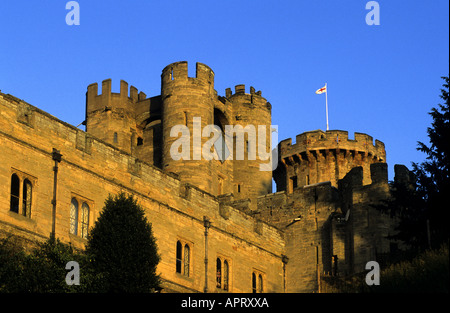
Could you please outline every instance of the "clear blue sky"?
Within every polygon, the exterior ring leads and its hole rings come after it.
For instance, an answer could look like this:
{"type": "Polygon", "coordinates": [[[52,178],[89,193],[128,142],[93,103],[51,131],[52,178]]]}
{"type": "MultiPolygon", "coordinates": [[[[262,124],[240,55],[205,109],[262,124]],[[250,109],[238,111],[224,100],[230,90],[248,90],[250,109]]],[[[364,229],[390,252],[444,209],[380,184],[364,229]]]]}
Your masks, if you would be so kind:
{"type": "Polygon", "coordinates": [[[386,143],[389,178],[393,179],[393,165],[423,161],[426,155],[416,150],[418,140],[428,142],[426,130],[431,124],[431,118],[427,113],[441,101],[439,97],[442,79],[449,71],[449,0],[416,1],[380,0],[380,25],[367,26],[366,21],[366,1],[303,1],[228,0],[176,1],[172,0],[108,1],[80,0],[80,26],[67,26],[65,0],[22,1],[2,0],[0,4],[0,90],[24,100],[73,125],[81,124],[85,115],[85,93],[88,85],[109,78],[113,79],[113,92],[118,92],[120,78],[151,96],[160,95],[160,73],[165,66],[175,61],[189,61],[190,76],[195,76],[195,62],[203,62],[215,71],[215,88],[220,95],[225,95],[225,88],[243,84],[254,86],[272,105],[272,124],[279,126],[279,140],[293,138],[302,132],[326,128],[324,95],[316,95],[315,91],[327,82],[330,129],[347,130],[351,139],[354,132],[366,133],[386,143]]]}

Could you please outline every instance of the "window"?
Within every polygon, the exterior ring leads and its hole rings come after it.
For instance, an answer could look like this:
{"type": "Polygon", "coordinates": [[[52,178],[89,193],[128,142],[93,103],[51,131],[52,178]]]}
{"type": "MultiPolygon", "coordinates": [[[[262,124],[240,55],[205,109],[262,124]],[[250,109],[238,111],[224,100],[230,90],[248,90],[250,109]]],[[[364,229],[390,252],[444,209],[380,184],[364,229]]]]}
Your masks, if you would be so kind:
{"type": "Polygon", "coordinates": [[[139,146],[143,145],[143,138],[139,137],[137,139],[137,146],[139,146]]]}
{"type": "Polygon", "coordinates": [[[184,275],[189,277],[190,257],[190,249],[188,245],[186,244],[185,243],[184,250],[184,275]]]}
{"type": "Polygon", "coordinates": [[[293,176],[292,178],[293,182],[293,187],[294,189],[298,187],[298,183],[297,176],[293,176]]]}
{"type": "Polygon", "coordinates": [[[254,271],[252,274],[252,292],[255,293],[262,293],[264,290],[264,281],[263,274],[258,271],[254,271]]]}
{"type": "Polygon", "coordinates": [[[178,242],[177,240],[176,253],[176,271],[177,273],[181,273],[182,265],[182,245],[179,240],[178,242]]]}
{"type": "Polygon", "coordinates": [[[263,292],[263,279],[261,274],[259,274],[258,277],[258,292],[261,293],[263,292]]]}
{"type": "Polygon", "coordinates": [[[31,219],[32,200],[33,186],[36,180],[29,175],[15,170],[11,177],[11,182],[10,205],[10,211],[15,213],[20,214],[31,219]]]}
{"type": "Polygon", "coordinates": [[[221,262],[220,258],[217,258],[216,263],[216,286],[217,288],[221,288],[222,270],[221,266],[221,262]]]}
{"type": "Polygon", "coordinates": [[[74,198],[72,198],[70,212],[70,233],[76,235],[77,235],[78,221],[78,203],[76,199],[74,198]]]}
{"type": "Polygon", "coordinates": [[[228,291],[228,284],[229,270],[229,266],[227,260],[224,261],[223,276],[223,289],[227,291],[228,291]]]}
{"type": "Polygon", "coordinates": [[[20,181],[19,177],[15,174],[12,174],[11,179],[11,192],[10,207],[10,211],[17,213],[19,213],[20,193],[20,181]]]}
{"type": "Polygon", "coordinates": [[[229,150],[227,146],[225,132],[225,126],[228,125],[227,119],[222,111],[218,110],[219,109],[214,109],[214,125],[218,127],[220,130],[220,136],[218,140],[214,143],[214,147],[216,151],[218,158],[221,162],[222,163],[224,163],[227,158],[227,154],[229,154],[229,150]]]}
{"type": "Polygon", "coordinates": [[[293,176],[289,178],[289,191],[291,194],[294,190],[294,189],[298,187],[298,185],[297,176],[293,176]]]}
{"type": "Polygon", "coordinates": [[[32,186],[31,182],[27,179],[25,179],[23,185],[23,198],[22,215],[30,218],[31,214],[32,194],[32,186]]]}
{"type": "Polygon", "coordinates": [[[292,176],[290,179],[291,192],[293,192],[294,189],[298,187],[298,185],[297,176],[292,176]]]}
{"type": "Polygon", "coordinates": [[[85,239],[87,239],[88,230],[89,224],[89,210],[90,212],[89,206],[85,201],[82,206],[81,217],[81,237],[85,239]]]}
{"type": "Polygon", "coordinates": [[[114,132],[113,142],[116,144],[118,143],[118,136],[117,132],[114,132]]]}
{"type": "Polygon", "coordinates": [[[176,272],[188,277],[190,276],[191,254],[191,249],[189,244],[187,243],[183,243],[179,240],[177,241],[176,250],[176,272]]]}
{"type": "Polygon", "coordinates": [[[219,289],[223,289],[224,291],[228,291],[229,289],[229,260],[226,259],[222,257],[218,257],[216,260],[216,287],[219,289]]]}
{"type": "Polygon", "coordinates": [[[90,215],[91,209],[90,202],[78,196],[74,196],[71,201],[70,208],[70,234],[79,236],[84,239],[87,239],[89,227],[90,215]],[[79,207],[81,203],[81,208],[79,207]]]}

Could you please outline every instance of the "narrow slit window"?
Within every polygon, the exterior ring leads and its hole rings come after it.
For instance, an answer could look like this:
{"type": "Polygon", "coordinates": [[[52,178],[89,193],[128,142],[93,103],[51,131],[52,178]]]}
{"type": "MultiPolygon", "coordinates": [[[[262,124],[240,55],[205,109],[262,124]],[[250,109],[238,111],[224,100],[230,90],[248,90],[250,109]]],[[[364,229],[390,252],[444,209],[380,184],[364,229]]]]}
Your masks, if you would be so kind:
{"type": "Polygon", "coordinates": [[[89,214],[90,210],[89,206],[85,201],[82,206],[81,215],[81,237],[85,239],[87,239],[89,224],[89,214]]]}
{"type": "Polygon", "coordinates": [[[261,293],[263,292],[263,278],[261,274],[259,274],[258,279],[258,292],[261,293]]]}
{"type": "Polygon", "coordinates": [[[117,132],[114,132],[113,139],[113,141],[116,145],[118,142],[118,136],[117,132]]]}
{"type": "Polygon", "coordinates": [[[190,248],[188,244],[185,244],[184,249],[184,275],[188,277],[189,277],[190,259],[190,248]]]}
{"type": "Polygon", "coordinates": [[[70,233],[74,235],[77,235],[78,225],[78,203],[76,199],[74,198],[73,197],[71,201],[70,214],[70,233]]]}
{"type": "Polygon", "coordinates": [[[216,263],[216,286],[217,288],[221,288],[222,277],[222,273],[221,262],[220,258],[217,258],[216,263]]]}
{"type": "Polygon", "coordinates": [[[11,179],[11,187],[10,206],[10,211],[17,213],[19,213],[20,193],[20,181],[19,177],[15,174],[12,174],[11,179]]]}
{"type": "Polygon", "coordinates": [[[226,259],[223,264],[223,289],[227,291],[228,291],[229,287],[229,265],[226,259]]]}
{"type": "Polygon", "coordinates": [[[293,187],[294,189],[298,187],[298,183],[297,176],[293,176],[292,178],[293,182],[293,187]]]}
{"type": "Polygon", "coordinates": [[[257,292],[256,274],[254,273],[252,273],[252,292],[255,293],[257,292]]]}
{"type": "Polygon", "coordinates": [[[32,186],[31,182],[27,179],[25,179],[23,185],[23,200],[22,215],[27,217],[31,217],[31,213],[32,195],[32,186]]]}
{"type": "Polygon", "coordinates": [[[176,248],[176,271],[177,273],[181,273],[182,267],[182,245],[180,241],[177,241],[176,248]]]}

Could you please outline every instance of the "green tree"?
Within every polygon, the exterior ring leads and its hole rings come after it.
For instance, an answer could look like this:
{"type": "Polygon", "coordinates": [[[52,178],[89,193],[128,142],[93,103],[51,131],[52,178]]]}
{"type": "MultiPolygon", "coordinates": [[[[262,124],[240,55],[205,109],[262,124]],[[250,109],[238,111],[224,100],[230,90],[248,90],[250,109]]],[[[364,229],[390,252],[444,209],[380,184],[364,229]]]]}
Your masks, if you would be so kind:
{"type": "Polygon", "coordinates": [[[26,255],[24,251],[21,247],[17,242],[17,239],[10,236],[10,237],[0,239],[0,292],[4,293],[17,291],[20,284],[19,278],[22,274],[22,270],[26,255]]]}
{"type": "Polygon", "coordinates": [[[432,125],[427,129],[430,145],[428,146],[422,142],[418,142],[418,150],[427,154],[426,161],[419,164],[413,162],[413,170],[416,176],[418,192],[423,194],[423,198],[425,202],[424,218],[429,221],[429,230],[432,246],[438,246],[443,242],[448,242],[449,236],[449,230],[448,223],[449,219],[448,198],[450,191],[449,162],[450,142],[450,117],[448,96],[449,84],[449,77],[442,77],[445,82],[441,91],[440,97],[444,100],[444,104],[438,104],[438,108],[432,108],[430,114],[433,119],[432,125]]]}
{"type": "Polygon", "coordinates": [[[159,288],[159,277],[156,273],[156,268],[160,258],[157,252],[156,240],[153,235],[151,224],[147,221],[144,211],[137,203],[133,196],[121,193],[116,196],[110,196],[106,199],[104,207],[89,235],[86,247],[86,253],[92,268],[92,279],[89,283],[92,291],[103,292],[130,292],[134,293],[149,292],[159,288]]]}
{"type": "Polygon", "coordinates": [[[62,243],[57,239],[52,236],[44,242],[38,243],[28,254],[17,240],[13,242],[5,238],[0,245],[0,292],[29,293],[57,293],[76,292],[81,289],[77,286],[71,286],[67,285],[65,279],[67,274],[66,265],[69,261],[80,261],[81,255],[77,254],[70,246],[62,243]]]}

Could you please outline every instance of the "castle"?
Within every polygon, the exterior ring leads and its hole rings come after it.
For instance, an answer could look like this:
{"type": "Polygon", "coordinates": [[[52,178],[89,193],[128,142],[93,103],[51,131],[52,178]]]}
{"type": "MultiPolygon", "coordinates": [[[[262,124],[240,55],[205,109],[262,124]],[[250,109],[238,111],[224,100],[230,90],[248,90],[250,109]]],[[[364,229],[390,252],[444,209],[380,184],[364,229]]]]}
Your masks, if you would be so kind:
{"type": "MultiPolygon", "coordinates": [[[[384,143],[357,132],[351,140],[347,132],[338,130],[306,132],[297,136],[295,145],[290,138],[280,142],[272,154],[263,144],[271,141],[271,104],[252,86],[247,94],[245,85],[236,85],[234,92],[228,87],[223,97],[214,90],[214,73],[207,65],[196,63],[196,77],[188,77],[187,62],[177,62],[166,66],[161,72],[161,95],[150,97],[121,80],[119,93],[112,92],[110,79],[102,81],[100,95],[97,83],[87,86],[85,132],[11,95],[0,92],[0,193],[0,236],[12,234],[28,242],[45,240],[52,232],[62,241],[83,250],[90,227],[98,217],[107,196],[121,191],[133,194],[151,222],[161,258],[157,271],[161,275],[164,292],[320,292],[323,275],[346,275],[364,271],[366,263],[395,248],[397,244],[386,237],[394,233],[395,221],[373,207],[390,196],[384,143]],[[198,146],[190,145],[186,158],[174,159],[172,149],[181,134],[173,131],[179,124],[191,134],[210,125],[217,125],[222,132],[227,125],[242,126],[243,133],[236,132],[224,142],[230,142],[231,158],[198,159],[198,146]],[[274,171],[260,170],[267,160],[249,157],[255,149],[263,149],[276,158],[274,171]],[[253,136],[245,129],[248,125],[267,126],[253,136]],[[237,145],[243,146],[243,158],[236,157],[237,145]],[[272,194],[272,178],[276,183],[277,192],[272,194]]],[[[408,177],[408,170],[403,166],[396,166],[396,179],[408,177]]],[[[197,143],[202,146],[208,141],[208,136],[200,136],[197,143]]]]}

